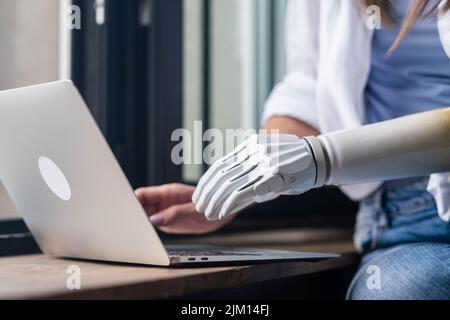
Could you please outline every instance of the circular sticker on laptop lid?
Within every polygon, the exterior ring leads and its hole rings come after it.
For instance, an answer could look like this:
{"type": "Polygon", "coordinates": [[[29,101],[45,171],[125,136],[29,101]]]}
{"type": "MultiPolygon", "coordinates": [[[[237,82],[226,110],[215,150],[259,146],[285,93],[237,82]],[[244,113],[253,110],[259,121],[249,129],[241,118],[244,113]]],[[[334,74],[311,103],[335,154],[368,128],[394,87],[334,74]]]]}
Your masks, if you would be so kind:
{"type": "Polygon", "coordinates": [[[41,176],[51,191],[59,198],[64,201],[68,201],[71,199],[72,195],[71,189],[68,181],[64,174],[58,166],[50,159],[46,157],[40,157],[38,161],[39,168],[41,176]]]}

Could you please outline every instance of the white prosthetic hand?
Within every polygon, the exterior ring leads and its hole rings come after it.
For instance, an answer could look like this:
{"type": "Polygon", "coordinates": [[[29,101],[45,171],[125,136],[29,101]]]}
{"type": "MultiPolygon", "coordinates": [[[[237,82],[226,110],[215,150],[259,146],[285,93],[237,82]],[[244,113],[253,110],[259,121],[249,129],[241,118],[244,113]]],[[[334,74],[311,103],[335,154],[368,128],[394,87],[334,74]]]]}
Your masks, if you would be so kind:
{"type": "Polygon", "coordinates": [[[308,141],[292,135],[254,135],[238,147],[231,154],[216,162],[212,166],[201,179],[193,196],[197,211],[204,213],[208,220],[214,220],[223,219],[255,203],[270,201],[281,195],[292,195],[301,194],[315,187],[317,170],[313,153],[308,141]]]}

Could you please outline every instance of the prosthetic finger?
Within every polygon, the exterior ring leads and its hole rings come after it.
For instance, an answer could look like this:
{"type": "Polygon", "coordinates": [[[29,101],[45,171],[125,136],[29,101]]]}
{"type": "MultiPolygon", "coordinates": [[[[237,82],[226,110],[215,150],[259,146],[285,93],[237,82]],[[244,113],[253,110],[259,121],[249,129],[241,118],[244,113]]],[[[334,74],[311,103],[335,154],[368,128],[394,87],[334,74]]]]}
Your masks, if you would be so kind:
{"type": "Polygon", "coordinates": [[[251,181],[246,185],[235,191],[229,196],[223,204],[220,210],[219,218],[224,219],[243,208],[244,208],[256,202],[254,199],[255,196],[253,188],[254,184],[263,177],[259,177],[251,181]]]}
{"type": "Polygon", "coordinates": [[[259,175],[258,168],[258,164],[253,164],[256,159],[250,159],[249,163],[246,165],[247,169],[242,171],[238,174],[231,178],[225,181],[219,186],[214,194],[210,199],[208,204],[206,208],[205,215],[208,219],[218,219],[220,209],[224,201],[236,190],[246,185],[250,181],[259,175]]]}
{"type": "Polygon", "coordinates": [[[247,158],[248,156],[245,150],[245,144],[244,146],[239,147],[236,151],[216,162],[212,165],[202,177],[199,182],[195,191],[192,197],[192,200],[195,204],[199,201],[205,187],[215,176],[219,175],[222,171],[234,166],[237,163],[241,162],[247,158]]]}
{"type": "Polygon", "coordinates": [[[213,196],[209,202],[205,211],[205,216],[208,220],[212,221],[220,219],[220,209],[223,204],[226,200],[239,186],[239,182],[236,181],[234,182],[227,181],[227,182],[223,184],[213,196]]]}
{"type": "Polygon", "coordinates": [[[216,176],[212,177],[209,182],[205,183],[204,187],[202,188],[202,192],[200,196],[196,202],[195,201],[196,207],[197,212],[205,212],[205,211],[213,196],[217,191],[221,187],[227,184],[230,179],[244,170],[245,163],[237,163],[237,164],[225,168],[217,173],[216,176]]]}

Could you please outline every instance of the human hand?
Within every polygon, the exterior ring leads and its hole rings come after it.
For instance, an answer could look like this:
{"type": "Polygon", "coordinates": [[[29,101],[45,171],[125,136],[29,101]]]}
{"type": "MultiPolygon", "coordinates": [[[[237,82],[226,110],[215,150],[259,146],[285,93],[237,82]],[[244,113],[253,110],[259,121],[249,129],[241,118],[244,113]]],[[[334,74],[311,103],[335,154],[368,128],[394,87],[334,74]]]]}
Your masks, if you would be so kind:
{"type": "Polygon", "coordinates": [[[136,195],[150,218],[150,221],[163,232],[171,234],[204,234],[213,232],[221,228],[230,222],[234,218],[230,216],[227,220],[212,222],[207,220],[205,216],[197,212],[194,205],[191,200],[195,188],[187,185],[179,184],[169,184],[164,186],[143,188],[136,190],[136,195]]]}

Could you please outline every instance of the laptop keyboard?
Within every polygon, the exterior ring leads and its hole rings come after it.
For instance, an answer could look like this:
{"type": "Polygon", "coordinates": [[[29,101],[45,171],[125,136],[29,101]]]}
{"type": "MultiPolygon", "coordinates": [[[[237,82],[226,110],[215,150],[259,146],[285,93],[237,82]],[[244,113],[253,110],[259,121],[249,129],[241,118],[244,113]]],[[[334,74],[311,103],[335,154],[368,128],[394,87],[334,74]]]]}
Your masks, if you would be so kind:
{"type": "Polygon", "coordinates": [[[192,249],[188,250],[184,249],[169,249],[168,252],[169,256],[176,256],[174,257],[181,256],[260,256],[260,254],[245,253],[243,252],[239,253],[237,252],[233,252],[217,250],[212,250],[192,249]]]}

